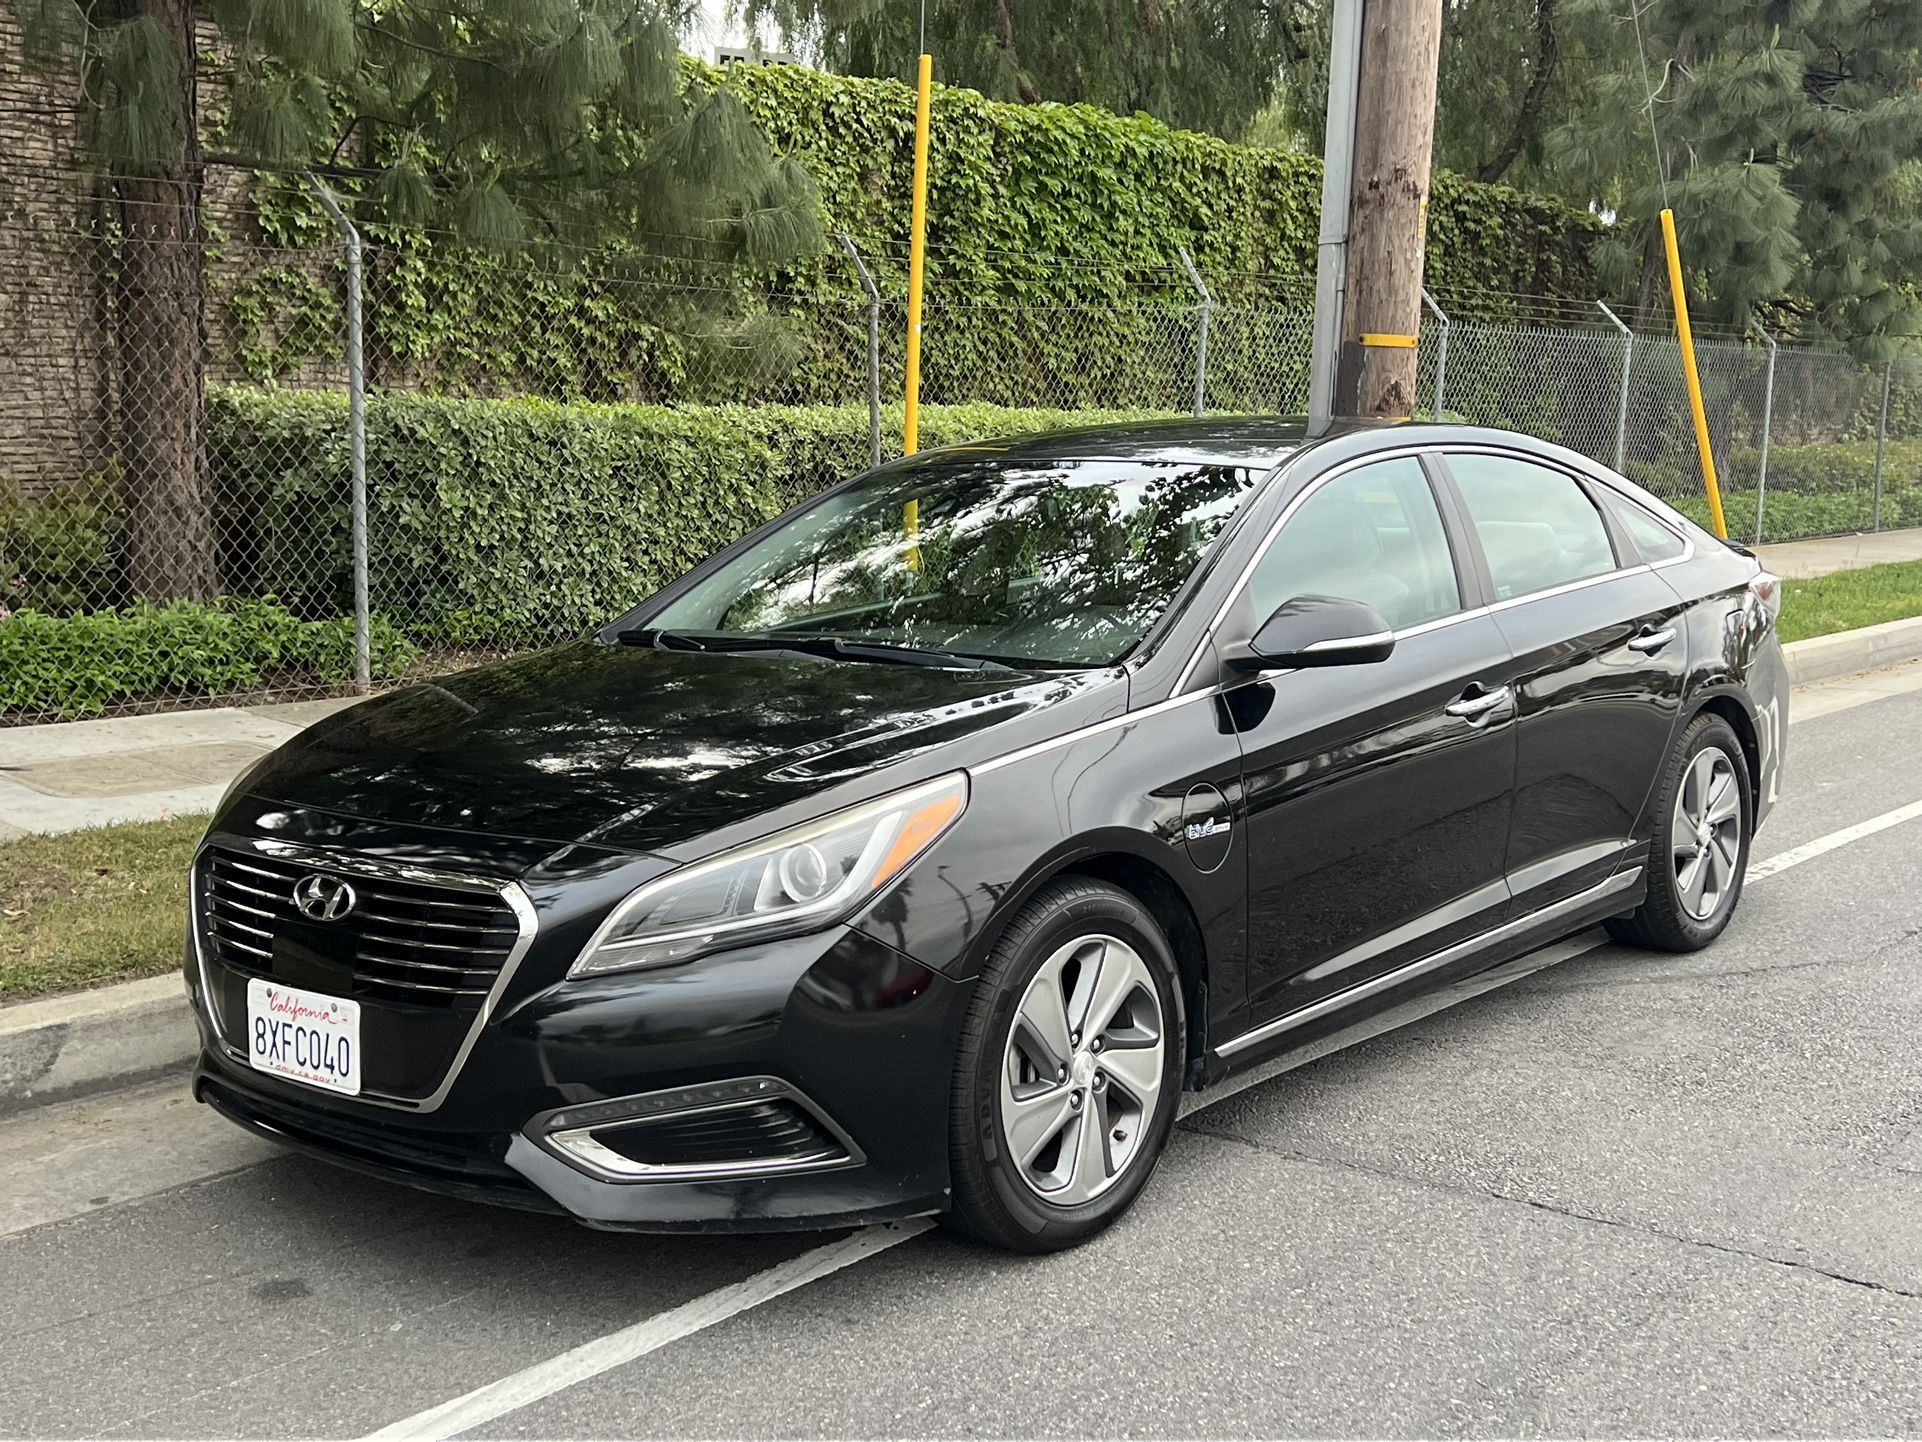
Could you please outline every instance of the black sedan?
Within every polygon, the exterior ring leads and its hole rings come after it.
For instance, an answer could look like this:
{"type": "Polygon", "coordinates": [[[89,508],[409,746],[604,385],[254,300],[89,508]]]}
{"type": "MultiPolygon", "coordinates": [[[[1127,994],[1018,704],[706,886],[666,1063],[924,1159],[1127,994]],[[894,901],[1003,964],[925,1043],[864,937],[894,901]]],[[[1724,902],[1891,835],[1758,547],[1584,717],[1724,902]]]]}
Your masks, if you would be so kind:
{"type": "Polygon", "coordinates": [[[933,451],[865,473],[769,523],[588,639],[370,700],[317,725],[243,774],[217,811],[195,865],[188,975],[204,1044],[195,1095],[243,1125],[338,1162],[441,1191],[641,1230],[831,1226],[940,1212],[980,1238],[1027,1251],[1072,1245],[1115,1219],[1147,1185],[1185,1089],[1199,1089],[1395,1003],[1600,921],[1625,942],[1682,951],[1712,942],[1737,906],[1751,838],[1775,797],[1787,724],[1775,578],[1629,482],[1577,454],[1513,434],[1461,427],[1306,428],[1286,421],[1192,422],[1079,431],[933,451]]]}

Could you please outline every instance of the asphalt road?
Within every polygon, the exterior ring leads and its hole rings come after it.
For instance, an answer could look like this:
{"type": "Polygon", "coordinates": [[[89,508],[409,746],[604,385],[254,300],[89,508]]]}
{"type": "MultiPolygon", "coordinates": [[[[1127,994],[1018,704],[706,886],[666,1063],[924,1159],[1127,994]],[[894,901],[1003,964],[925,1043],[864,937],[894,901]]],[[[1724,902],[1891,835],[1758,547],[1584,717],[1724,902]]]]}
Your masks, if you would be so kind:
{"type": "Polygon", "coordinates": [[[1864,835],[1850,829],[1922,800],[1922,667],[1798,699],[1786,796],[1754,850],[1792,863],[1754,881],[1729,932],[1705,954],[1667,959],[1582,941],[1505,973],[1517,979],[1189,1111],[1151,1188],[1125,1223],[1081,1251],[1041,1260],[1005,1258],[929,1231],[877,1236],[675,1240],[613,1236],[383,1186],[255,1143],[165,1086],[34,1112],[0,1130],[0,1433],[23,1436],[361,1436],[387,1427],[420,1436],[585,1436],[959,1434],[1005,1435],[1912,1434],[1922,1430],[1922,806],[1864,835]],[[478,1390],[450,1420],[420,1414],[478,1390]]]}

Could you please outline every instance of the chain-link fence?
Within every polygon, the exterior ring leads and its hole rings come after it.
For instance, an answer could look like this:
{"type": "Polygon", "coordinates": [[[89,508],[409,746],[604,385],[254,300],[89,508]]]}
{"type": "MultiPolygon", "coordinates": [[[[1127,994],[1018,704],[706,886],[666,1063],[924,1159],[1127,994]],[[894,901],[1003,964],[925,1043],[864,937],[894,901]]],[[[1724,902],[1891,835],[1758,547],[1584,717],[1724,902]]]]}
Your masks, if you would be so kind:
{"type": "MultiPolygon", "coordinates": [[[[259,224],[217,224],[159,194],[122,190],[112,205],[0,214],[0,722],[27,722],[221,700],[290,699],[362,689],[551,641],[619,610],[766,515],[899,448],[906,318],[900,250],[846,237],[805,276],[754,274],[695,250],[485,255],[438,237],[382,231],[359,237],[359,307],[352,305],[351,237],[311,203],[278,244],[236,241],[259,224]]],[[[1185,264],[1117,275],[1074,262],[1046,285],[947,272],[935,252],[924,315],[922,443],[937,444],[1132,415],[1301,412],[1307,399],[1311,279],[1215,274],[1185,264]]],[[[1706,338],[1697,349],[1731,533],[1768,540],[1922,522],[1922,365],[1864,367],[1840,352],[1776,344],[1759,336],[1706,338]]],[[[1602,307],[1446,294],[1428,298],[1418,360],[1424,410],[1551,438],[1620,469],[1703,520],[1707,518],[1676,343],[1602,307]]]]}

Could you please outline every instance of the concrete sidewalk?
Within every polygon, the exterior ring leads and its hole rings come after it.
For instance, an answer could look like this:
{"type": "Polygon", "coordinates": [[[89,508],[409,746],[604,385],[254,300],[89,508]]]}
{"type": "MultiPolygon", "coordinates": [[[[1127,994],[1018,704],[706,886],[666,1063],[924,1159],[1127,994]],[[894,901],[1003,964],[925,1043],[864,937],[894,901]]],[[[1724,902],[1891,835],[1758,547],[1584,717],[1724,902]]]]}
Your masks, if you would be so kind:
{"type": "Polygon", "coordinates": [[[246,765],[322,717],[352,704],[358,697],[238,708],[220,708],[0,729],[0,842],[30,832],[52,832],[210,810],[233,777],[246,765]]]}
{"type": "Polygon", "coordinates": [[[1882,564],[1922,559],[1922,528],[1905,529],[1764,545],[1754,548],[1768,570],[1786,579],[1805,579],[1882,564]]]}

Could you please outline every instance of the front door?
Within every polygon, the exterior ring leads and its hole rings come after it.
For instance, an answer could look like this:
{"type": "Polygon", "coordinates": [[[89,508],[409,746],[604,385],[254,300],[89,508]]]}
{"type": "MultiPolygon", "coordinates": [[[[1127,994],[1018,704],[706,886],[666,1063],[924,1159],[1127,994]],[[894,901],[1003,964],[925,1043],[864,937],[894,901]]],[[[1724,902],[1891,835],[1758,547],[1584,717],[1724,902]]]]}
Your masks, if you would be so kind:
{"type": "Polygon", "coordinates": [[[1364,601],[1379,610],[1397,635],[1394,652],[1381,662],[1288,671],[1234,684],[1226,700],[1242,747],[1248,903],[1250,1022],[1255,1026],[1371,979],[1500,923],[1509,908],[1503,869],[1515,768],[1514,706],[1502,687],[1511,670],[1509,647],[1492,618],[1479,611],[1478,581],[1459,573],[1435,493],[1418,459],[1406,455],[1330,474],[1294,508],[1252,573],[1220,640],[1230,646],[1295,595],[1320,594],[1364,601]]]}

